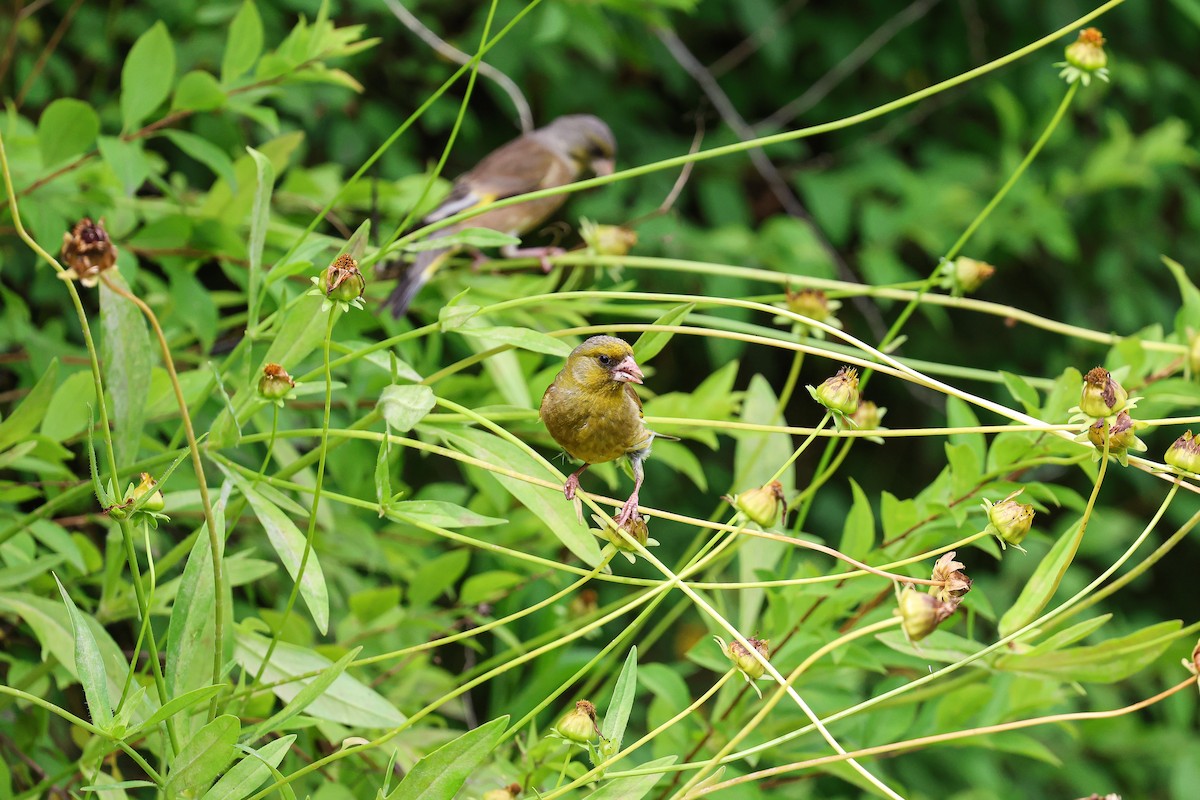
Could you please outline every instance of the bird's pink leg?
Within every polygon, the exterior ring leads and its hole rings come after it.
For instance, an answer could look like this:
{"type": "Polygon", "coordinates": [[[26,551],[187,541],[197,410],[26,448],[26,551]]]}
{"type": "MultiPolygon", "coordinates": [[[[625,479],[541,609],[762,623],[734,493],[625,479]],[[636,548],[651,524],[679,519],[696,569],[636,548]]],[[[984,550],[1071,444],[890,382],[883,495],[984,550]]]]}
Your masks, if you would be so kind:
{"type": "Polygon", "coordinates": [[[564,485],[564,495],[567,500],[573,500],[579,485],[579,476],[591,465],[586,463],[568,477],[564,485]]]}
{"type": "Polygon", "coordinates": [[[639,461],[634,461],[635,471],[635,485],[633,491],[623,506],[618,516],[615,521],[618,528],[623,527],[638,513],[639,497],[639,493],[643,480],[643,472],[639,461]]]}
{"type": "Polygon", "coordinates": [[[537,257],[544,273],[552,272],[553,266],[549,260],[549,256],[556,256],[567,252],[561,247],[545,247],[521,248],[510,245],[502,248],[501,253],[506,258],[537,257]]]}

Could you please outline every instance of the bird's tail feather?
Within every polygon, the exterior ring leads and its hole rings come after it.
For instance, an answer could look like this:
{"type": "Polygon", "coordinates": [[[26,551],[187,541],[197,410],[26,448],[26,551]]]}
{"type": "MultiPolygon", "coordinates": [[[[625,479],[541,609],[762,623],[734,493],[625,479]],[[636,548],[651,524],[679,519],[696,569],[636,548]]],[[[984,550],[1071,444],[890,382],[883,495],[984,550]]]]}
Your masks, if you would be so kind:
{"type": "Polygon", "coordinates": [[[401,276],[397,284],[385,302],[384,307],[391,310],[393,317],[398,318],[404,315],[421,289],[445,259],[448,249],[420,251],[415,259],[401,276]]]}

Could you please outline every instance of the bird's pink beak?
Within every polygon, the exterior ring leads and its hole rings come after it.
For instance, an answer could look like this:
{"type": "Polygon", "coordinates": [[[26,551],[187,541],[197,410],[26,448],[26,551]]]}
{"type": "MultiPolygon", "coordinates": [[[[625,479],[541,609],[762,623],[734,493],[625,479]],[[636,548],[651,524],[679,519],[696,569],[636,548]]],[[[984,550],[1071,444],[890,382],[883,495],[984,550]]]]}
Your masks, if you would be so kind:
{"type": "Polygon", "coordinates": [[[614,381],[642,384],[644,375],[634,360],[633,356],[626,356],[612,371],[612,377],[614,381]]]}
{"type": "Polygon", "coordinates": [[[597,176],[604,176],[611,175],[615,169],[615,161],[611,158],[598,157],[593,159],[589,165],[593,174],[597,176]]]}

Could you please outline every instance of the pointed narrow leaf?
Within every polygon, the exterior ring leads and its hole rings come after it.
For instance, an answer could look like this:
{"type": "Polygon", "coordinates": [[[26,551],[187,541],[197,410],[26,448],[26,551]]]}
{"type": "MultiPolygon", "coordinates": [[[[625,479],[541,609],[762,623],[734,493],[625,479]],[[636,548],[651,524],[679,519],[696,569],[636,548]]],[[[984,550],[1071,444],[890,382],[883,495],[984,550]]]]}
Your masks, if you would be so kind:
{"type": "MultiPolygon", "coordinates": [[[[306,537],[285,513],[243,481],[238,481],[239,488],[247,499],[267,534],[270,541],[293,580],[297,578],[305,549],[306,537]]],[[[328,594],[324,576],[316,551],[313,547],[309,553],[303,574],[300,579],[300,592],[320,633],[324,634],[328,631],[329,615],[328,594]]]]}
{"type": "Polygon", "coordinates": [[[509,326],[492,326],[476,328],[464,327],[457,330],[460,334],[478,339],[489,348],[505,344],[529,351],[560,357],[566,357],[573,350],[566,342],[533,329],[509,326]]]}
{"type": "Polygon", "coordinates": [[[184,743],[171,764],[171,770],[165,786],[168,793],[195,792],[205,788],[232,762],[237,752],[234,747],[240,727],[239,719],[232,715],[221,715],[203,727],[189,740],[184,743]]]}
{"type": "Polygon", "coordinates": [[[390,505],[387,513],[387,517],[406,522],[419,522],[450,529],[469,527],[483,527],[504,524],[507,520],[478,514],[463,507],[444,501],[404,501],[390,505]]]}
{"type": "Polygon", "coordinates": [[[435,407],[437,401],[430,386],[419,384],[410,385],[391,385],[384,388],[377,403],[377,407],[392,430],[398,433],[408,432],[435,407]]]}
{"type": "MultiPolygon", "coordinates": [[[[251,218],[249,246],[249,278],[248,301],[251,306],[251,320],[257,320],[258,290],[262,274],[262,257],[270,214],[270,206],[275,176],[274,169],[269,158],[253,148],[245,148],[254,161],[256,172],[256,187],[251,218]]],[[[254,6],[247,3],[243,9],[254,6]]]]}
{"type": "Polygon", "coordinates": [[[1096,645],[1065,648],[1054,652],[1012,654],[999,659],[995,666],[1001,670],[1050,676],[1066,681],[1113,683],[1124,680],[1155,661],[1175,639],[1174,635],[1183,625],[1178,619],[1153,625],[1123,637],[1113,638],[1096,645]]]}
{"type": "Polygon", "coordinates": [[[652,323],[656,327],[644,331],[633,345],[635,358],[640,362],[645,362],[657,355],[669,342],[674,335],[673,332],[657,330],[659,326],[674,326],[681,322],[695,307],[695,303],[688,303],[669,310],[652,323]]]}
{"type": "MultiPolygon", "coordinates": [[[[105,385],[112,398],[113,443],[118,464],[127,464],[136,460],[141,439],[145,416],[145,392],[150,383],[152,367],[150,338],[145,320],[139,308],[132,302],[112,291],[102,282],[99,287],[103,336],[101,350],[104,366],[105,385]]],[[[116,286],[129,290],[119,272],[112,272],[109,278],[116,286]]]]}
{"type": "Polygon", "coordinates": [[[245,0],[239,9],[230,26],[221,66],[221,83],[226,84],[233,82],[250,70],[262,52],[264,36],[262,20],[253,0],[245,0]]]}
{"type": "MultiPolygon", "coordinates": [[[[589,800],[640,800],[648,794],[666,773],[647,774],[623,777],[614,779],[608,782],[597,791],[587,796],[589,800]]],[[[639,769],[663,769],[675,763],[677,756],[668,756],[640,765],[639,769]]]]}
{"type": "Polygon", "coordinates": [[[156,711],[142,724],[126,735],[131,738],[140,731],[157,724],[187,709],[197,707],[206,702],[222,690],[223,686],[210,685],[194,690],[170,700],[156,711]]]}
{"type": "Polygon", "coordinates": [[[509,716],[502,716],[462,735],[422,758],[405,776],[399,785],[387,796],[389,800],[406,800],[410,798],[420,798],[424,800],[453,800],[467,779],[480,763],[492,753],[506,729],[509,716]]]}
{"type": "Polygon", "coordinates": [[[615,752],[619,749],[637,692],[637,647],[632,647],[615,685],[611,701],[605,713],[602,734],[615,752]]]}
{"type": "Polygon", "coordinates": [[[1006,636],[1032,622],[1052,598],[1076,550],[1075,546],[1081,526],[1077,522],[1062,535],[1046,554],[1014,603],[1000,620],[999,629],[1001,636],[1006,636]]]}
{"type": "Polygon", "coordinates": [[[94,145],[100,128],[99,118],[95,110],[86,102],[72,98],[60,98],[51,102],[42,112],[37,124],[37,136],[43,167],[50,167],[87,151],[94,145]]]}
{"type": "Polygon", "coordinates": [[[246,737],[248,742],[252,742],[266,734],[279,729],[290,719],[300,713],[325,693],[337,678],[341,676],[362,648],[358,647],[349,652],[305,685],[303,689],[279,711],[253,729],[246,737]]]}
{"type": "Polygon", "coordinates": [[[226,772],[203,796],[202,800],[242,800],[258,789],[271,774],[271,769],[278,767],[297,736],[293,733],[274,740],[248,755],[226,772]]]}
{"type": "Polygon", "coordinates": [[[0,423],[0,452],[23,440],[36,429],[45,414],[49,402],[54,393],[57,381],[58,359],[51,359],[46,371],[14,411],[0,423]]]}
{"type": "Polygon", "coordinates": [[[417,252],[441,249],[453,246],[463,246],[483,248],[500,247],[512,245],[519,245],[521,240],[517,237],[502,232],[487,228],[467,228],[453,234],[406,243],[402,248],[407,252],[417,252]]]}
{"type": "Polygon", "coordinates": [[[74,659],[78,676],[82,685],[93,723],[106,730],[112,723],[112,710],[107,683],[107,676],[103,659],[98,645],[85,619],[56,575],[55,580],[65,604],[70,618],[74,639],[74,659]]]}
{"type": "MultiPolygon", "coordinates": [[[[403,724],[406,719],[388,700],[345,672],[337,676],[325,692],[308,705],[305,711],[306,715],[358,728],[392,728],[403,724]]],[[[288,680],[272,689],[276,696],[288,703],[317,678],[291,680],[295,676],[328,669],[334,663],[310,649],[279,641],[263,674],[263,682],[272,683],[288,680]]],[[[253,673],[257,672],[266,653],[268,642],[267,638],[240,629],[236,635],[235,658],[240,666],[253,673]]]]}
{"type": "Polygon", "coordinates": [[[236,190],[237,181],[233,166],[233,161],[225,151],[207,139],[184,131],[164,130],[161,135],[168,139],[187,155],[207,167],[216,177],[224,179],[236,190]]]}
{"type": "MultiPolygon", "coordinates": [[[[213,575],[213,562],[207,528],[205,524],[200,529],[187,560],[171,610],[167,633],[165,682],[169,696],[178,699],[213,683],[213,653],[216,646],[215,616],[216,602],[213,575]]],[[[190,714],[183,722],[183,731],[189,733],[197,728],[204,720],[190,714]]],[[[218,541],[224,541],[224,515],[217,512],[216,520],[221,529],[218,541]]]]}

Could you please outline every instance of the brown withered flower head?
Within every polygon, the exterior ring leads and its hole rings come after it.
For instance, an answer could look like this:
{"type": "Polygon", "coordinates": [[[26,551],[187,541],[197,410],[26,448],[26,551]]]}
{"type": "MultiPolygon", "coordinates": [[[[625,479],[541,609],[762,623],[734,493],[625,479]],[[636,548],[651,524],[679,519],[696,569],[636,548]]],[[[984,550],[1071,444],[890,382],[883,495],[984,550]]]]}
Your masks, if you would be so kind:
{"type": "Polygon", "coordinates": [[[96,223],[84,216],[68,233],[64,233],[60,257],[68,268],[64,275],[66,279],[79,280],[82,285],[90,288],[97,284],[100,273],[113,267],[117,258],[117,248],[112,243],[104,227],[103,219],[96,223]]]}
{"type": "Polygon", "coordinates": [[[942,582],[941,586],[930,586],[930,593],[942,602],[951,603],[957,606],[963,596],[970,591],[972,580],[962,571],[965,567],[964,563],[954,560],[955,551],[951,551],[942,555],[935,563],[932,574],[932,580],[942,582]]]}
{"type": "Polygon", "coordinates": [[[264,368],[258,384],[258,391],[263,398],[273,402],[282,401],[295,386],[295,381],[281,365],[274,363],[268,363],[264,368]]]}
{"type": "Polygon", "coordinates": [[[320,276],[320,287],[326,296],[334,300],[350,302],[361,297],[365,289],[365,281],[354,258],[348,254],[341,254],[320,276]]]}

